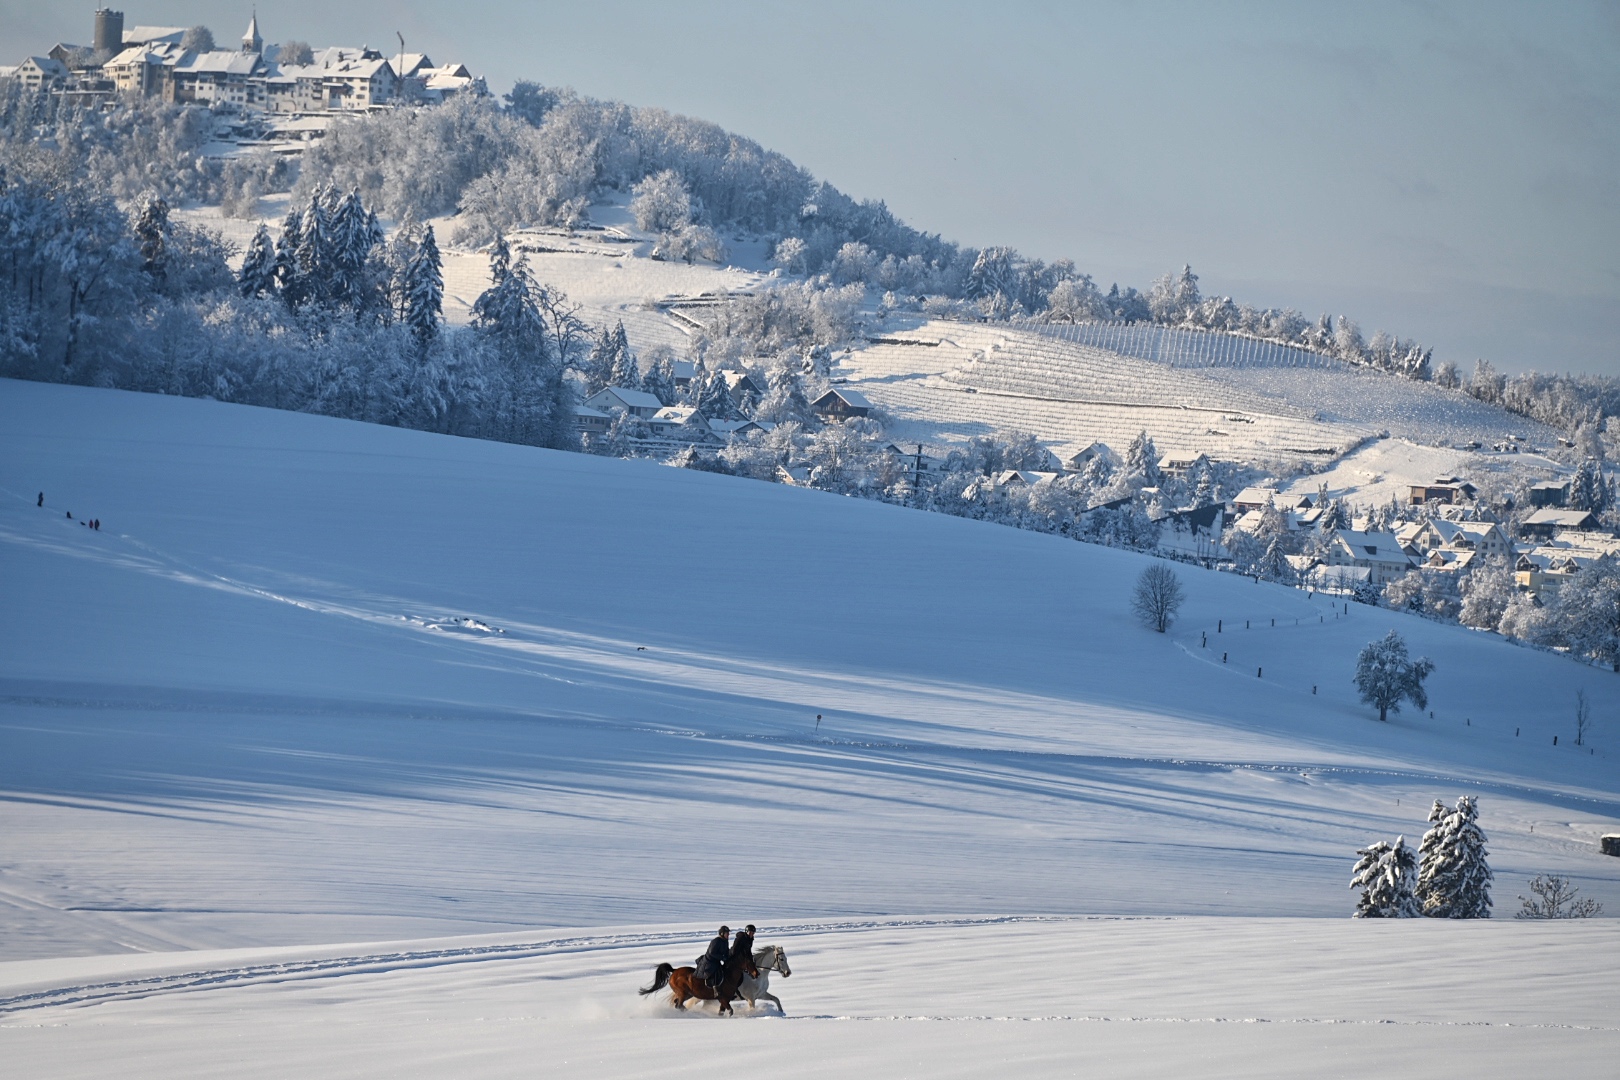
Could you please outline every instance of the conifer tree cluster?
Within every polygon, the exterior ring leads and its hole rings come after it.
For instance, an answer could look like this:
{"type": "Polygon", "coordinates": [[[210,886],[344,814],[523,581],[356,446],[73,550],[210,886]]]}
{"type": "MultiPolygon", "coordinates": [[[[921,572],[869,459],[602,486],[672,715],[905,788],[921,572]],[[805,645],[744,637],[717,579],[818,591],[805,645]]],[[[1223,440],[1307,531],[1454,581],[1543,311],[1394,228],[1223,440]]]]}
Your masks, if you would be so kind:
{"type": "Polygon", "coordinates": [[[1354,867],[1350,888],[1361,890],[1354,918],[1391,918],[1424,917],[1458,919],[1489,918],[1492,904],[1489,891],[1494,877],[1488,863],[1485,836],[1478,823],[1477,800],[1472,796],[1461,796],[1453,809],[1436,800],[1427,819],[1432,827],[1423,835],[1416,856],[1400,836],[1392,843],[1380,841],[1356,852],[1360,858],[1354,867]]]}
{"type": "Polygon", "coordinates": [[[238,279],[238,290],[244,297],[276,295],[294,310],[313,305],[384,317],[388,311],[386,276],[380,272],[375,257],[384,242],[382,229],[356,189],[342,195],[329,185],[313,192],[304,208],[288,212],[274,245],[262,224],[251,242],[238,279]]]}

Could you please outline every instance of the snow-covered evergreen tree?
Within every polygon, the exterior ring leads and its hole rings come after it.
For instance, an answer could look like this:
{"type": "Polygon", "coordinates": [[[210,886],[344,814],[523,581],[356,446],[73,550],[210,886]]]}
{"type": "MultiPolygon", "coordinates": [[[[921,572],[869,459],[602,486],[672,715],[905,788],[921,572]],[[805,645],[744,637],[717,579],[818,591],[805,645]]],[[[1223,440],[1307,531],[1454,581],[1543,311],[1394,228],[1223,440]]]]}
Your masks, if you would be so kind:
{"type": "Polygon", "coordinates": [[[1415,895],[1418,857],[1405,843],[1404,836],[1399,836],[1394,843],[1379,841],[1356,853],[1361,857],[1354,867],[1350,888],[1362,890],[1353,918],[1407,918],[1420,916],[1422,911],[1415,895]]]}
{"type": "Polygon", "coordinates": [[[329,287],[332,301],[362,311],[373,306],[375,289],[367,279],[367,270],[374,251],[383,241],[383,234],[374,214],[368,211],[358,189],[354,189],[337,201],[329,220],[329,287]]]}
{"type": "Polygon", "coordinates": [[[1149,434],[1144,430],[1132,439],[1125,453],[1125,464],[1127,475],[1139,479],[1143,486],[1157,486],[1162,478],[1158,463],[1159,455],[1153,440],[1149,434]]]}
{"type": "Polygon", "coordinates": [[[297,252],[300,243],[301,215],[296,211],[289,211],[283,222],[281,230],[276,242],[274,264],[274,275],[280,295],[289,307],[297,308],[302,302],[302,285],[299,274],[297,252]]]}
{"type": "Polygon", "coordinates": [[[597,336],[582,369],[586,385],[585,392],[587,396],[595,393],[605,387],[618,384],[613,382],[615,370],[622,370],[621,347],[628,352],[628,345],[604,325],[597,336]]]}
{"type": "Polygon", "coordinates": [[[1382,640],[1368,644],[1359,654],[1354,681],[1363,701],[1378,708],[1380,721],[1386,721],[1389,711],[1400,712],[1400,702],[1410,699],[1419,710],[1427,707],[1427,697],[1422,683],[1434,670],[1434,663],[1426,658],[1410,660],[1405,640],[1392,629],[1382,640]]]}
{"type": "Polygon", "coordinates": [[[649,365],[641,381],[641,390],[655,396],[664,405],[674,404],[679,397],[675,382],[674,356],[667,346],[654,348],[648,355],[649,365]]]}
{"type": "Polygon", "coordinates": [[[148,194],[141,202],[134,227],[142,262],[142,269],[156,281],[161,282],[166,277],[168,265],[169,206],[159,194],[148,194]]]}
{"type": "Polygon", "coordinates": [[[297,244],[294,254],[300,283],[299,294],[302,302],[319,304],[331,301],[332,250],[329,213],[326,203],[326,192],[322,190],[312,194],[299,219],[297,244]]]}
{"type": "Polygon", "coordinates": [[[612,361],[608,374],[609,384],[630,389],[640,389],[642,381],[640,370],[636,357],[629,345],[623,324],[620,320],[610,335],[612,343],[612,361]]]}
{"type": "Polygon", "coordinates": [[[1419,853],[1419,870],[1416,894],[1424,915],[1429,917],[1459,919],[1489,918],[1491,906],[1490,887],[1494,876],[1487,863],[1486,837],[1479,825],[1476,799],[1472,796],[1460,796],[1454,809],[1448,809],[1436,799],[1428,818],[1432,825],[1422,838],[1419,853]]]}
{"type": "Polygon", "coordinates": [[[276,289],[276,251],[266,226],[262,222],[248,246],[243,265],[237,277],[239,293],[245,297],[272,295],[276,289]]]}
{"type": "Polygon", "coordinates": [[[1256,572],[1266,580],[1284,583],[1291,583],[1295,577],[1292,565],[1287,560],[1287,553],[1284,549],[1282,538],[1274,535],[1269,541],[1256,566],[1256,572]]]}
{"type": "Polygon", "coordinates": [[[443,284],[442,265],[432,226],[428,224],[415,256],[407,269],[405,322],[419,344],[424,345],[437,335],[442,313],[443,284]]]}

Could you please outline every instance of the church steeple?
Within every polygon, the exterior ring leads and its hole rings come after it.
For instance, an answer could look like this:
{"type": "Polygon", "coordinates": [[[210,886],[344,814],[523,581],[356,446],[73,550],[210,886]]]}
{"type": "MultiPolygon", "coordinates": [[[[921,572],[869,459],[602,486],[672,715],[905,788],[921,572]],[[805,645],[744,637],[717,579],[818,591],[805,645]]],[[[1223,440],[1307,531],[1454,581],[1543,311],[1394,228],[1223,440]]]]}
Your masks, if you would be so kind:
{"type": "Polygon", "coordinates": [[[263,50],[263,42],[258,29],[255,9],[246,33],[242,41],[242,53],[247,54],[260,54],[263,50]]]}

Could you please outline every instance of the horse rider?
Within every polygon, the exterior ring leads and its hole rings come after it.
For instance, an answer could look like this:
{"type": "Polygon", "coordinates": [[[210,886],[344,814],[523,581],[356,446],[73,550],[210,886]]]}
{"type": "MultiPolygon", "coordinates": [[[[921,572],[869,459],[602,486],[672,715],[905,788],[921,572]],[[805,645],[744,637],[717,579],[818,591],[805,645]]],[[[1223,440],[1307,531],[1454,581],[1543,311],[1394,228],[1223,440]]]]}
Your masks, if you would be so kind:
{"type": "Polygon", "coordinates": [[[756,930],[753,924],[748,924],[745,928],[737,933],[732,943],[731,954],[751,957],[753,949],[753,943],[756,930]]]}
{"type": "Polygon", "coordinates": [[[695,974],[706,984],[717,989],[724,975],[725,966],[731,953],[731,947],[729,941],[730,931],[728,926],[722,925],[702,956],[697,960],[695,974]]]}

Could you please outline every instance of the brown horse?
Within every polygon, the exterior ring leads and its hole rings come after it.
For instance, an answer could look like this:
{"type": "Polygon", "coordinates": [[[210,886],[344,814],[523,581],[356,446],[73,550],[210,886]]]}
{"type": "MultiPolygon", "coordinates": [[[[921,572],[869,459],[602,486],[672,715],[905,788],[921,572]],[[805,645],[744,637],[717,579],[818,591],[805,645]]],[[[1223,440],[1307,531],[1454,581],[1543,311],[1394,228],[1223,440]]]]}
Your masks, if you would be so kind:
{"type": "Polygon", "coordinates": [[[671,999],[676,1008],[684,1010],[687,999],[720,1001],[720,1015],[733,1014],[731,1001],[738,997],[738,988],[745,977],[758,978],[759,972],[747,948],[733,951],[727,961],[717,990],[697,978],[695,968],[690,966],[677,968],[668,963],[661,963],[656,967],[653,985],[637,990],[643,997],[668,986],[671,992],[671,999]]]}

